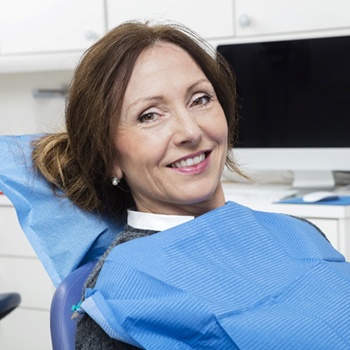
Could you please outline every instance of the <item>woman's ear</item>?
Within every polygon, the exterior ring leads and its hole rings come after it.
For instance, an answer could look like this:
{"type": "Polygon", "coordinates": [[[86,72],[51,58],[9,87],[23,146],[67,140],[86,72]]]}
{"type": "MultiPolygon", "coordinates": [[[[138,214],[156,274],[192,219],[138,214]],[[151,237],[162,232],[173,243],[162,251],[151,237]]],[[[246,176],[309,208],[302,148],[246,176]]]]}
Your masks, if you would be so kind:
{"type": "Polygon", "coordinates": [[[123,176],[123,172],[122,169],[119,164],[117,160],[115,160],[113,165],[111,173],[112,177],[115,177],[119,179],[120,180],[121,180],[123,176]]]}

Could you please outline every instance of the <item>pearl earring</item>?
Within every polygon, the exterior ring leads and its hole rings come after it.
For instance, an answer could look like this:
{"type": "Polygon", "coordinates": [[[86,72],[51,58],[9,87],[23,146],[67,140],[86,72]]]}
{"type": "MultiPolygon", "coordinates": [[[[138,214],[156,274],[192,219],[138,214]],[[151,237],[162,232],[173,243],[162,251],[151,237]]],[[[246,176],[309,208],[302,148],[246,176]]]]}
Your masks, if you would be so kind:
{"type": "Polygon", "coordinates": [[[117,177],[113,177],[115,178],[112,178],[112,184],[113,186],[117,186],[119,183],[120,181],[117,177]]]}

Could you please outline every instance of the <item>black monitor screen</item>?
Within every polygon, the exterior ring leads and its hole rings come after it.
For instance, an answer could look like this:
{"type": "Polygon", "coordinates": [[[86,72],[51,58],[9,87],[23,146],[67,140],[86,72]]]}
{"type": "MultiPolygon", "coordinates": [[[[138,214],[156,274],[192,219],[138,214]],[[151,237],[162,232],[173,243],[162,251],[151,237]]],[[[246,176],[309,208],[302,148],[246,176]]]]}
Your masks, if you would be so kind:
{"type": "Polygon", "coordinates": [[[269,148],[298,147],[350,147],[350,36],[283,41],[222,45],[216,48],[229,62],[234,71],[237,78],[237,89],[239,97],[239,127],[237,147],[265,147],[269,148]]]}

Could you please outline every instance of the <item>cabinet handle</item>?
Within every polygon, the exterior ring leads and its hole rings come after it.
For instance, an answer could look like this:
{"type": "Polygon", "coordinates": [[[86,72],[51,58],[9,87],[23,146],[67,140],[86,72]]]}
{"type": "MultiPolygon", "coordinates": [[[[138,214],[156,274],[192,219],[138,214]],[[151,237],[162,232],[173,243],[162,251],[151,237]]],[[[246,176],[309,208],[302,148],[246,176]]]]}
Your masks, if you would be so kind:
{"type": "Polygon", "coordinates": [[[252,21],[250,17],[246,14],[242,14],[239,18],[239,22],[240,26],[245,27],[247,27],[251,25],[252,21]]]}
{"type": "Polygon", "coordinates": [[[36,98],[48,98],[65,97],[65,96],[67,93],[68,87],[66,86],[64,86],[60,89],[34,89],[33,92],[33,97],[36,98]]]}

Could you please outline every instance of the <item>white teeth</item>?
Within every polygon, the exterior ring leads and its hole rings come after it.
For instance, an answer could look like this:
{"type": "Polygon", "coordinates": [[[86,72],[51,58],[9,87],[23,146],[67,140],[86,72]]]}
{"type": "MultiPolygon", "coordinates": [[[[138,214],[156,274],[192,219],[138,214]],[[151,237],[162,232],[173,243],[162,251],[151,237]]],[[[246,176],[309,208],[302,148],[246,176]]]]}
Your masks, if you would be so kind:
{"type": "Polygon", "coordinates": [[[172,165],[173,168],[177,168],[188,167],[199,164],[200,163],[205,160],[205,155],[203,152],[202,154],[193,158],[189,158],[185,160],[180,161],[173,164],[172,165]]]}

